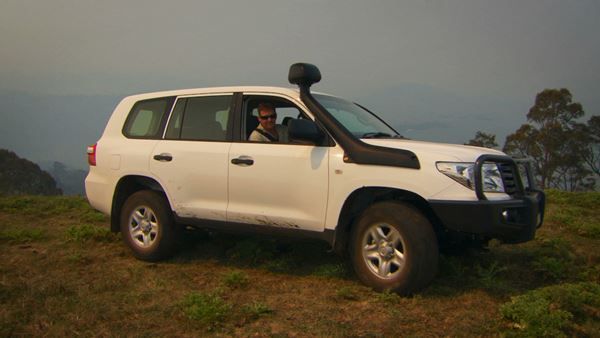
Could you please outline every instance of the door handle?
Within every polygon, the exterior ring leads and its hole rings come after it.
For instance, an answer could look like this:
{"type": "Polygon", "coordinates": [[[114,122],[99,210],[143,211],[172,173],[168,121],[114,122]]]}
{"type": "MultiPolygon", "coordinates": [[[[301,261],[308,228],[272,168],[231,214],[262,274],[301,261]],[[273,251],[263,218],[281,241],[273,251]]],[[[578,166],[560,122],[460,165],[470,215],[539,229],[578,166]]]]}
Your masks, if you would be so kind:
{"type": "Polygon", "coordinates": [[[250,166],[254,164],[254,160],[252,158],[246,157],[239,157],[231,160],[231,163],[237,165],[245,165],[250,166]]]}
{"type": "Polygon", "coordinates": [[[155,155],[154,154],[153,159],[161,162],[168,162],[172,161],[173,158],[171,154],[165,153],[160,153],[162,154],[155,155]]]}

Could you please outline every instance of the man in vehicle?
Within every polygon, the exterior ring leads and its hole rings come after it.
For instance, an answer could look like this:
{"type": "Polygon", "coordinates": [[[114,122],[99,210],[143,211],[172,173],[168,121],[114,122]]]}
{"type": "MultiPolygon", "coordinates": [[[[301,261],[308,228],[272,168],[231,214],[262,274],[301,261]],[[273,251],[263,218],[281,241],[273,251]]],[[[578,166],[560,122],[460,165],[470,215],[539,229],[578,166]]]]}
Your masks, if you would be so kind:
{"type": "Polygon", "coordinates": [[[288,143],[288,132],[286,126],[276,124],[277,114],[273,105],[269,103],[260,103],[257,108],[258,112],[258,117],[259,124],[255,130],[250,134],[249,141],[258,142],[273,142],[288,143]]]}

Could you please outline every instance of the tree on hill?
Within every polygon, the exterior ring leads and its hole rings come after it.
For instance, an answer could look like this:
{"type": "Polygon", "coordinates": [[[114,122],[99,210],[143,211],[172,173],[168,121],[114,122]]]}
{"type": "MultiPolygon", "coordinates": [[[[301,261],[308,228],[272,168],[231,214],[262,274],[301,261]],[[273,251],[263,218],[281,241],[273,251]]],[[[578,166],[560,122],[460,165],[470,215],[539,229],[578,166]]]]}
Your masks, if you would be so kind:
{"type": "Polygon", "coordinates": [[[584,146],[583,158],[585,162],[589,168],[596,176],[596,177],[600,177],[600,116],[596,115],[591,117],[587,124],[583,126],[584,130],[583,132],[587,137],[587,146],[584,146]]]}
{"type": "Polygon", "coordinates": [[[42,170],[35,163],[19,157],[13,152],[4,149],[0,149],[0,194],[11,195],[61,195],[62,191],[58,189],[55,181],[48,173],[42,170]]]}
{"type": "Polygon", "coordinates": [[[58,187],[62,190],[65,195],[85,195],[85,188],[84,183],[87,172],[83,170],[71,168],[60,162],[55,161],[48,163],[42,163],[41,166],[44,170],[50,174],[56,182],[58,187]]]}
{"type": "Polygon", "coordinates": [[[542,188],[554,188],[571,191],[589,189],[593,186],[593,180],[589,180],[591,172],[585,160],[591,140],[589,126],[576,122],[585,114],[581,103],[573,102],[570,90],[564,89],[546,89],[537,94],[534,105],[530,109],[527,115],[528,123],[524,124],[514,133],[507,136],[503,150],[507,153],[516,157],[528,157],[533,159],[535,168],[539,177],[539,183],[542,188]]]}
{"type": "Polygon", "coordinates": [[[495,140],[496,136],[493,134],[488,134],[484,132],[480,131],[477,131],[475,137],[464,144],[468,145],[489,148],[493,148],[491,149],[498,147],[498,145],[495,140]]]}

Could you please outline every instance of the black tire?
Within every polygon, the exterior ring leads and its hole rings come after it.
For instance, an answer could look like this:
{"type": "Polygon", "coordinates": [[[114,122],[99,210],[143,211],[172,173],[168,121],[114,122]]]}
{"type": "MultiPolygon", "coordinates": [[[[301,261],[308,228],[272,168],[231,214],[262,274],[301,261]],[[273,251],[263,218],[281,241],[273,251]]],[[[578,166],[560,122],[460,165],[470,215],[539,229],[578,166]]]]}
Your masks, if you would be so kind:
{"type": "Polygon", "coordinates": [[[394,201],[388,201],[375,204],[366,209],[353,225],[351,236],[350,249],[351,258],[354,269],[359,279],[365,284],[378,291],[392,291],[404,295],[409,295],[427,286],[433,279],[437,272],[439,253],[437,239],[431,224],[418,209],[408,204],[394,201]]]}
{"type": "Polygon", "coordinates": [[[120,220],[120,230],[125,243],[132,251],[134,256],[141,260],[155,262],[170,257],[175,251],[181,232],[179,227],[175,223],[173,219],[169,204],[164,195],[154,191],[144,190],[135,193],[128,197],[122,209],[120,220]]]}

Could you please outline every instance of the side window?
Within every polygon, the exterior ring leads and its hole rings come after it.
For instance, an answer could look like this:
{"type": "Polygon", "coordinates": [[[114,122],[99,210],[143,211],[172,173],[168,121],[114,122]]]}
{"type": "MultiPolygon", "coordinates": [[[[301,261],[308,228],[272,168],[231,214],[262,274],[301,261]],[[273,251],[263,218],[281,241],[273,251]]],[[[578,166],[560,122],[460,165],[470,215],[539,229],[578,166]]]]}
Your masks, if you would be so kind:
{"type": "Polygon", "coordinates": [[[208,96],[178,99],[169,122],[166,133],[166,139],[196,140],[215,141],[227,141],[227,130],[231,113],[231,109],[232,95],[223,95],[221,96],[208,96]]]}
{"type": "MultiPolygon", "coordinates": [[[[253,131],[259,126],[258,111],[257,106],[262,103],[266,103],[271,105],[275,108],[275,112],[277,115],[276,124],[281,126],[285,130],[292,119],[307,118],[302,111],[293,103],[282,98],[265,96],[252,96],[245,98],[245,125],[244,129],[245,135],[245,139],[248,140],[253,131]]],[[[284,140],[278,143],[290,143],[285,135],[284,140]]]]}
{"type": "Polygon", "coordinates": [[[123,129],[123,134],[127,137],[132,138],[151,139],[160,138],[162,129],[164,125],[167,111],[171,106],[173,99],[172,97],[163,98],[140,101],[135,104],[128,116],[123,129]]]}
{"type": "MultiPolygon", "coordinates": [[[[296,107],[276,107],[276,111],[277,115],[276,124],[285,125],[286,127],[291,119],[296,119],[302,116],[301,110],[296,107]]],[[[258,112],[257,108],[254,108],[251,113],[252,116],[256,118],[258,117],[258,112]]]]}

